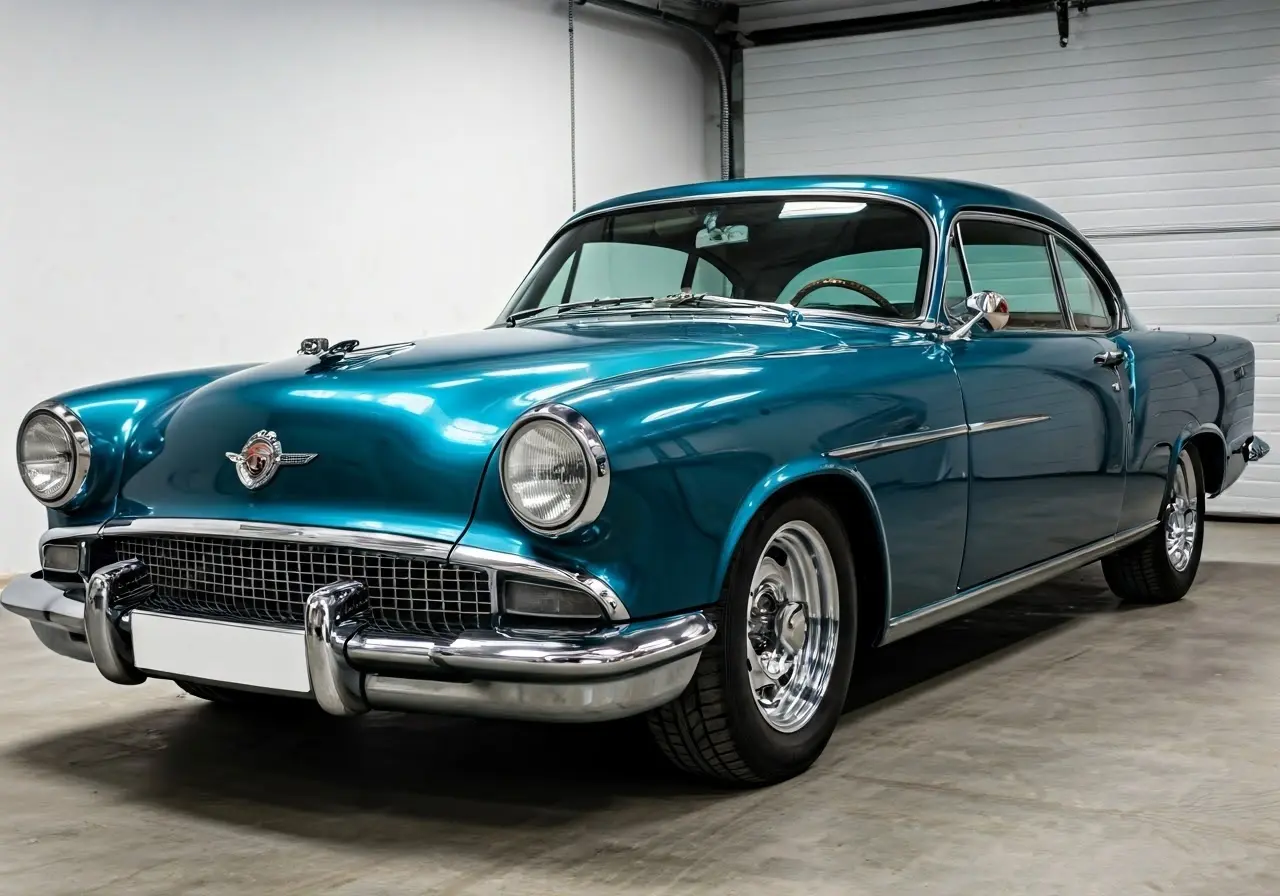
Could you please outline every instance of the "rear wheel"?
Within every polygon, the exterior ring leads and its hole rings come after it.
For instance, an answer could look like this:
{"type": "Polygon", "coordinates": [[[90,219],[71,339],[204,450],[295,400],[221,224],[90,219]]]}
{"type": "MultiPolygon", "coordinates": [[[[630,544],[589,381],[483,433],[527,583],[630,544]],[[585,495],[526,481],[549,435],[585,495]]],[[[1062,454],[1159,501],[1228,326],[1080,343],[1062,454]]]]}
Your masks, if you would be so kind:
{"type": "Polygon", "coordinates": [[[1104,575],[1111,590],[1124,600],[1136,603],[1169,603],[1181,599],[1189,590],[1197,574],[1203,545],[1205,493],[1202,467],[1195,445],[1188,444],[1181,451],[1173,471],[1169,489],[1169,498],[1161,514],[1159,526],[1137,543],[1102,560],[1104,575]]]}
{"type": "Polygon", "coordinates": [[[857,631],[857,608],[853,560],[841,521],[826,504],[806,496],[789,499],[756,519],[747,529],[733,558],[725,585],[722,623],[715,639],[705,648],[693,680],[679,698],[649,714],[649,728],[660,749],[678,768],[734,784],[765,784],[787,779],[807,769],[823,751],[837,724],[850,681],[857,631]]]}

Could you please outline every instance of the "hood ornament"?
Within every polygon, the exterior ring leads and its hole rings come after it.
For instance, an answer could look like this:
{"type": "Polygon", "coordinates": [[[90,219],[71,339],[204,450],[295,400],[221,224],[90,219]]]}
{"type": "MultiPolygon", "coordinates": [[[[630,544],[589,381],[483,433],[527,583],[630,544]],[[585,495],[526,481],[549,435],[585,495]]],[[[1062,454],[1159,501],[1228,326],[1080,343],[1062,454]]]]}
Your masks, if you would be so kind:
{"type": "Polygon", "coordinates": [[[338,360],[347,354],[353,352],[360,344],[358,340],[348,340],[340,341],[331,345],[327,338],[319,337],[313,337],[302,340],[298,353],[304,355],[318,355],[323,360],[338,360]]]}
{"type": "Polygon", "coordinates": [[[263,430],[252,435],[239,452],[225,452],[226,458],[235,464],[237,475],[242,485],[251,490],[261,488],[271,481],[280,466],[306,465],[318,455],[314,453],[284,453],[276,432],[263,430]]]}

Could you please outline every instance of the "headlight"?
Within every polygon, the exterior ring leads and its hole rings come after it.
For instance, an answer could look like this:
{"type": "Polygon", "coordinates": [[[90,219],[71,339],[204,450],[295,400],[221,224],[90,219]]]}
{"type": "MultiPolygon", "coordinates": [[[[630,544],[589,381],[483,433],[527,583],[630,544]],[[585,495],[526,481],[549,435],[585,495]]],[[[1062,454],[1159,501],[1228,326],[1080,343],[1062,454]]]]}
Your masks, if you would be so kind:
{"type": "Polygon", "coordinates": [[[83,424],[70,410],[59,404],[41,405],[27,415],[18,432],[17,457],[20,474],[26,486],[37,499],[51,507],[63,506],[76,496],[88,473],[90,458],[89,438],[83,424]]]}
{"type": "Polygon", "coordinates": [[[598,433],[585,418],[572,409],[562,405],[546,405],[528,412],[515,423],[502,446],[501,476],[504,495],[513,512],[527,528],[542,534],[558,535],[589,525],[599,516],[607,496],[609,480],[608,461],[598,433]]]}

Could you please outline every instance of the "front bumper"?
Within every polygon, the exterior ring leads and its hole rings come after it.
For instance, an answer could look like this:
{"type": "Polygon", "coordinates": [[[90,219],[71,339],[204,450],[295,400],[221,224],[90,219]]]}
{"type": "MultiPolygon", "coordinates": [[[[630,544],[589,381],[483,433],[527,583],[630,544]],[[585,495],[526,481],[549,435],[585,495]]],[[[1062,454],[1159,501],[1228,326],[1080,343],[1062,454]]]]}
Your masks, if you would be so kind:
{"type": "MultiPolygon", "coordinates": [[[[475,631],[450,639],[378,632],[360,618],[365,586],[349,580],[318,589],[307,601],[302,641],[311,695],[329,714],[350,715],[372,710],[417,711],[545,721],[602,721],[638,714],[676,698],[690,682],[703,646],[714,636],[715,626],[698,611],[652,621],[619,623],[590,633],[556,634],[511,630],[475,631]]],[[[92,575],[83,604],[36,575],[16,578],[0,595],[0,605],[28,619],[40,640],[57,653],[93,662],[105,678],[120,684],[136,684],[150,677],[185,677],[167,670],[140,670],[134,666],[131,644],[132,613],[147,599],[136,583],[146,580],[144,564],[132,559],[102,568],[92,575]]]]}

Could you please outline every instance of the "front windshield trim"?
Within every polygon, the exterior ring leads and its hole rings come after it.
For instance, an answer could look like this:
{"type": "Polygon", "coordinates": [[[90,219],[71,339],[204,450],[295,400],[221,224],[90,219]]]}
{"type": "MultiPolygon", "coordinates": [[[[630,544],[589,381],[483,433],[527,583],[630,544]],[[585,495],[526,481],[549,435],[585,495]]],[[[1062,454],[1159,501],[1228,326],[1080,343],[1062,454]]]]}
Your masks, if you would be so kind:
{"type": "Polygon", "coordinates": [[[906,198],[870,190],[821,189],[715,192],[703,193],[617,205],[572,217],[559,228],[547,242],[491,326],[506,326],[506,320],[519,298],[525,283],[549,250],[569,231],[596,219],[640,209],[723,200],[748,199],[774,200],[793,198],[859,201],[881,201],[910,209],[924,220],[929,238],[927,276],[920,312],[915,318],[893,319],[850,311],[823,309],[814,312],[896,327],[933,327],[934,290],[937,276],[939,237],[936,222],[923,206],[906,198]]]}

